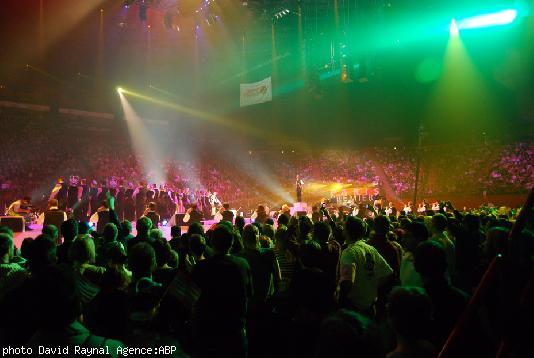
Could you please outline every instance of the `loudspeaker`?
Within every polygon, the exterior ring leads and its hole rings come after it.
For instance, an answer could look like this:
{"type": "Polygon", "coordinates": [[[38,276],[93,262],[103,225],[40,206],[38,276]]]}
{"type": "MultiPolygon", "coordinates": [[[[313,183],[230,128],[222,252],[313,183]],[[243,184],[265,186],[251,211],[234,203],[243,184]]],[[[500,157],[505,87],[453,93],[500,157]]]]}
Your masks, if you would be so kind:
{"type": "Polygon", "coordinates": [[[175,214],[175,225],[178,226],[187,226],[188,224],[183,221],[185,214],[181,213],[183,214],[175,214]]]}
{"type": "Polygon", "coordinates": [[[24,232],[25,230],[25,222],[23,217],[19,216],[1,216],[0,219],[0,226],[5,226],[9,228],[14,232],[24,232]]]}

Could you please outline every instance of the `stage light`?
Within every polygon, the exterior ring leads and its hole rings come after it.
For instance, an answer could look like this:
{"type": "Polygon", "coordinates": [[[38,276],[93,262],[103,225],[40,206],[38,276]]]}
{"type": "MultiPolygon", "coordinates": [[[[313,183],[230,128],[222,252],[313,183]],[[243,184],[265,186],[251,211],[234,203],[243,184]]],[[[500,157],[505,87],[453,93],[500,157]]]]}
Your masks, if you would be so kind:
{"type": "Polygon", "coordinates": [[[510,24],[516,19],[517,15],[517,11],[513,9],[508,9],[497,12],[486,14],[479,15],[463,19],[458,22],[458,29],[462,30],[465,29],[477,28],[495,26],[510,24]]]}
{"type": "Polygon", "coordinates": [[[117,87],[117,89],[116,89],[119,94],[121,94],[123,92],[123,88],[121,87],[117,87]]]}
{"type": "Polygon", "coordinates": [[[451,22],[449,29],[449,32],[451,37],[455,37],[459,35],[459,32],[457,24],[455,19],[452,19],[451,22]]]}
{"type": "Polygon", "coordinates": [[[167,220],[163,220],[162,223],[163,226],[167,226],[168,222],[167,220]]]}

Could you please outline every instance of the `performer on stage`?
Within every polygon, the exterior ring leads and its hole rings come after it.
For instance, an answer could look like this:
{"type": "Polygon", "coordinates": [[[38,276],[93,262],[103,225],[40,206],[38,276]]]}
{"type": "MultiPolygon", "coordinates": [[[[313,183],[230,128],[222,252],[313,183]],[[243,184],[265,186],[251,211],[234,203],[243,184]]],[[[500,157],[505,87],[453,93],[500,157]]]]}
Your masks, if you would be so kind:
{"type": "Polygon", "coordinates": [[[397,216],[397,210],[394,206],[392,202],[389,202],[388,206],[385,211],[386,213],[386,215],[391,216],[389,215],[397,216]]]}
{"type": "Polygon", "coordinates": [[[304,182],[300,177],[300,175],[297,175],[296,178],[296,186],[297,202],[301,202],[302,200],[302,188],[304,184],[304,182]]]}
{"type": "Polygon", "coordinates": [[[134,199],[133,195],[134,191],[134,184],[130,182],[125,192],[124,199],[124,218],[129,221],[133,221],[136,219],[135,212],[136,208],[134,199]]]}
{"type": "Polygon", "coordinates": [[[44,226],[53,225],[58,229],[58,237],[61,237],[61,224],[67,220],[67,215],[65,211],[59,209],[58,204],[58,200],[54,199],[50,199],[48,203],[48,209],[39,215],[36,223],[44,226]]]}
{"type": "Polygon", "coordinates": [[[90,215],[96,213],[99,206],[98,195],[99,190],[98,186],[98,182],[96,180],[92,180],[90,184],[89,193],[90,211],[90,215]]]}
{"type": "MultiPolygon", "coordinates": [[[[73,211],[78,206],[79,202],[79,177],[77,176],[70,176],[69,181],[69,185],[67,189],[67,208],[73,211]]],[[[58,207],[59,209],[59,204],[58,207]]]]}
{"type": "Polygon", "coordinates": [[[160,216],[156,210],[158,205],[154,202],[150,202],[148,205],[147,209],[145,211],[143,216],[147,217],[152,221],[153,227],[154,228],[158,228],[159,226],[160,216]]]}
{"type": "Polygon", "coordinates": [[[211,215],[214,216],[217,212],[221,205],[221,202],[217,196],[218,193],[217,192],[213,192],[209,197],[209,204],[211,208],[211,215]]]}
{"type": "Polygon", "coordinates": [[[230,210],[230,206],[228,203],[224,203],[219,209],[219,211],[214,215],[214,219],[216,222],[225,221],[231,222],[233,225],[235,213],[230,210]]]}
{"type": "Polygon", "coordinates": [[[80,179],[81,198],[78,204],[74,209],[74,218],[78,221],[87,221],[88,214],[89,210],[90,200],[90,189],[87,183],[87,179],[80,179]]]}
{"type": "Polygon", "coordinates": [[[189,225],[192,223],[199,223],[202,221],[203,217],[202,212],[198,211],[197,206],[196,204],[192,204],[190,208],[187,210],[185,216],[184,214],[183,222],[188,224],[189,225]]]}
{"type": "Polygon", "coordinates": [[[108,222],[109,224],[109,208],[107,200],[103,200],[100,205],[94,214],[92,214],[89,221],[94,224],[96,224],[96,230],[100,235],[103,231],[104,227],[108,222]]]}
{"type": "Polygon", "coordinates": [[[136,215],[137,219],[141,217],[143,215],[145,208],[146,204],[147,190],[146,186],[148,186],[143,182],[139,182],[139,184],[133,194],[135,205],[136,211],[136,215]]]}
{"type": "Polygon", "coordinates": [[[26,228],[29,229],[29,225],[31,222],[31,197],[25,197],[16,201],[11,203],[7,210],[6,214],[9,216],[20,216],[24,218],[26,228]]]}

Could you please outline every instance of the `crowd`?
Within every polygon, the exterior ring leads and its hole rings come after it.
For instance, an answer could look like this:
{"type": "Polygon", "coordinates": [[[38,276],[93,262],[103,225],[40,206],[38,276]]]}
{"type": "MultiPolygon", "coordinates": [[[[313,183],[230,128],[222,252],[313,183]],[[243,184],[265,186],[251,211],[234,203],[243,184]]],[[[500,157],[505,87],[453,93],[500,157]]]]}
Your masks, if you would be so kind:
{"type": "Polygon", "coordinates": [[[532,269],[532,216],[517,221],[519,235],[509,237],[517,212],[457,211],[449,202],[437,212],[423,215],[388,215],[380,211],[374,218],[336,215],[323,208],[313,219],[282,214],[275,220],[260,214],[254,223],[246,225],[242,217],[216,224],[206,231],[199,223],[190,224],[186,233],[176,226],[167,238],[146,216],[137,219],[135,237],[129,222],[121,222],[116,212],[116,199],[108,194],[105,198],[108,222],[99,234],[86,223],[69,218],[58,226],[48,225],[36,239],[26,238],[20,247],[14,247],[12,230],[0,226],[0,305],[2,312],[0,343],[2,347],[62,347],[71,346],[69,356],[76,356],[73,346],[80,346],[104,356],[140,356],[162,346],[159,356],[192,357],[347,357],[357,355],[368,357],[435,357],[443,346],[491,261],[497,256],[501,258],[498,279],[489,286],[490,293],[478,302],[477,312],[455,348],[460,355],[482,357],[496,354],[502,334],[514,334],[514,356],[528,356],[531,346],[522,341],[530,330],[512,331],[522,314],[514,303],[532,269]]]}
{"type": "MultiPolygon", "coordinates": [[[[207,190],[218,192],[220,199],[251,211],[260,201],[277,207],[277,200],[288,202],[288,198],[273,198],[272,190],[266,190],[266,184],[277,185],[286,193],[293,193],[293,180],[287,180],[299,172],[305,183],[370,183],[389,184],[399,198],[411,197],[415,183],[416,152],[414,148],[395,147],[391,148],[378,147],[361,150],[323,150],[251,151],[236,159],[212,150],[198,151],[193,159],[167,153],[161,158],[160,165],[167,186],[178,189],[207,190]],[[380,176],[378,168],[382,168],[385,176],[380,176]]],[[[72,116],[62,115],[51,118],[49,114],[19,109],[4,109],[0,109],[0,128],[3,133],[17,133],[17,136],[3,136],[3,146],[9,153],[0,163],[0,202],[5,207],[26,194],[41,200],[40,205],[45,206],[51,189],[59,176],[65,178],[73,175],[102,183],[114,181],[125,187],[141,182],[156,183],[156,175],[143,169],[143,160],[132,149],[125,125],[115,121],[86,118],[80,119],[72,116]]],[[[524,192],[534,184],[534,172],[530,158],[534,150],[532,143],[519,142],[505,145],[452,146],[426,146],[422,148],[419,192],[422,197],[439,195],[445,197],[452,194],[491,194],[524,192]]],[[[304,186],[304,195],[330,196],[330,193],[312,193],[304,186]]]]}

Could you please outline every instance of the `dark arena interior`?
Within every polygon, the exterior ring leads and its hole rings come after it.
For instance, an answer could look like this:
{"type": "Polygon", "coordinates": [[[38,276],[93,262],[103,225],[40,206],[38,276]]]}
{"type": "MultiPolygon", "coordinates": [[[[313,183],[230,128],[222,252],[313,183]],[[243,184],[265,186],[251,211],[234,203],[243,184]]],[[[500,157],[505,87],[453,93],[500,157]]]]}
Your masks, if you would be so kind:
{"type": "Polygon", "coordinates": [[[534,2],[527,0],[1,0],[0,5],[0,357],[311,357],[332,358],[533,357],[534,307],[534,2]]]}

